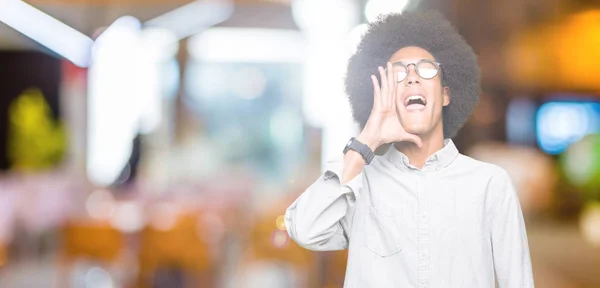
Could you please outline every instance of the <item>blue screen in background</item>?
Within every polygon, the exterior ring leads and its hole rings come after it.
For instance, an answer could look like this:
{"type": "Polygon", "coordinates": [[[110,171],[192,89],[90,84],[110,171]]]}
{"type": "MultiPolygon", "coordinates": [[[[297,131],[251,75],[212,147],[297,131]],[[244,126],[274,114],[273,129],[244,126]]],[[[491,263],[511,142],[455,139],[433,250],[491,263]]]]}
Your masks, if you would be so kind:
{"type": "Polygon", "coordinates": [[[510,101],[507,109],[506,122],[506,127],[507,139],[509,143],[513,144],[531,146],[536,146],[537,139],[535,131],[536,116],[539,105],[535,101],[528,98],[517,98],[510,101]]]}
{"type": "Polygon", "coordinates": [[[547,153],[555,155],[561,153],[571,144],[579,140],[586,135],[600,132],[600,102],[555,101],[542,104],[539,108],[536,115],[536,136],[539,147],[547,153]]]}

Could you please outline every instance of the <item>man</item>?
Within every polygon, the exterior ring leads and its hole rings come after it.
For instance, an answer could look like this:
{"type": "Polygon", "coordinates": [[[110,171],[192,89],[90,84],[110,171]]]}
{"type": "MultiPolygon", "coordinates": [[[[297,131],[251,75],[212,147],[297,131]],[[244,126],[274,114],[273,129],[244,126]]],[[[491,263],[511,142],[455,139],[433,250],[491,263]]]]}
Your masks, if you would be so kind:
{"type": "Polygon", "coordinates": [[[449,288],[494,287],[496,280],[501,288],[534,287],[526,230],[517,194],[506,171],[496,166],[475,160],[459,153],[451,140],[470,116],[479,98],[480,80],[478,64],[472,49],[440,13],[419,13],[389,14],[370,26],[356,52],[350,59],[345,83],[354,115],[362,130],[356,138],[351,139],[339,160],[329,163],[325,173],[315,182],[287,209],[285,219],[289,235],[301,246],[316,251],[350,249],[344,287],[432,287],[449,288]],[[373,151],[388,143],[392,144],[383,156],[374,156],[373,151]]]}

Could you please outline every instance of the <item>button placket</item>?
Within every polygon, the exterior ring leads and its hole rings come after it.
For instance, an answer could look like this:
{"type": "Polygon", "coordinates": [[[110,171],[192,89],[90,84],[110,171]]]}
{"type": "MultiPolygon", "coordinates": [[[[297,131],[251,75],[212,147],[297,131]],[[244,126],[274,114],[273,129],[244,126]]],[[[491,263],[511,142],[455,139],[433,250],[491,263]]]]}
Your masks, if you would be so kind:
{"type": "Polygon", "coordinates": [[[429,215],[427,210],[428,208],[428,196],[425,186],[425,173],[419,174],[417,183],[418,189],[418,200],[417,223],[417,256],[418,263],[417,267],[418,287],[427,287],[429,275],[429,264],[430,260],[429,247],[429,240],[430,236],[429,231],[429,215]]]}

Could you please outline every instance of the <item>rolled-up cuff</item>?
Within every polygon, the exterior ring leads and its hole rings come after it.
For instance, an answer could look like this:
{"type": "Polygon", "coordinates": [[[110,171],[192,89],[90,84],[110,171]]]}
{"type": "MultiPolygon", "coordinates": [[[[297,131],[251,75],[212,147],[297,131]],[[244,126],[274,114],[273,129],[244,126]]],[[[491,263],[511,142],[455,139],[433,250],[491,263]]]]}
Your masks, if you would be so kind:
{"type": "MultiPolygon", "coordinates": [[[[344,185],[340,185],[341,187],[341,193],[345,195],[349,202],[354,203],[357,197],[359,197],[363,182],[363,173],[362,171],[344,185]]],[[[329,181],[335,179],[341,182],[342,175],[343,169],[343,155],[340,155],[332,160],[327,162],[325,171],[324,176],[325,181],[329,181]]]]}

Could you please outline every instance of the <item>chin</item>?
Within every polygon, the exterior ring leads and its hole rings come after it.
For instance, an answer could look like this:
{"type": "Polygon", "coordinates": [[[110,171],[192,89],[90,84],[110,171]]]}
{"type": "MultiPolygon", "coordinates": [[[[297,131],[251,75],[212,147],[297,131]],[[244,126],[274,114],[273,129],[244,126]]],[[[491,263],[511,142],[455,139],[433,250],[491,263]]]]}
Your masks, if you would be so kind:
{"type": "Polygon", "coordinates": [[[406,125],[408,126],[403,126],[406,132],[417,135],[423,135],[428,133],[431,129],[429,129],[429,127],[418,125],[406,125]]]}
{"type": "Polygon", "coordinates": [[[408,117],[399,117],[400,124],[401,124],[405,131],[409,133],[418,135],[426,133],[429,129],[428,125],[426,125],[426,121],[422,121],[425,119],[412,119],[408,117]]]}

